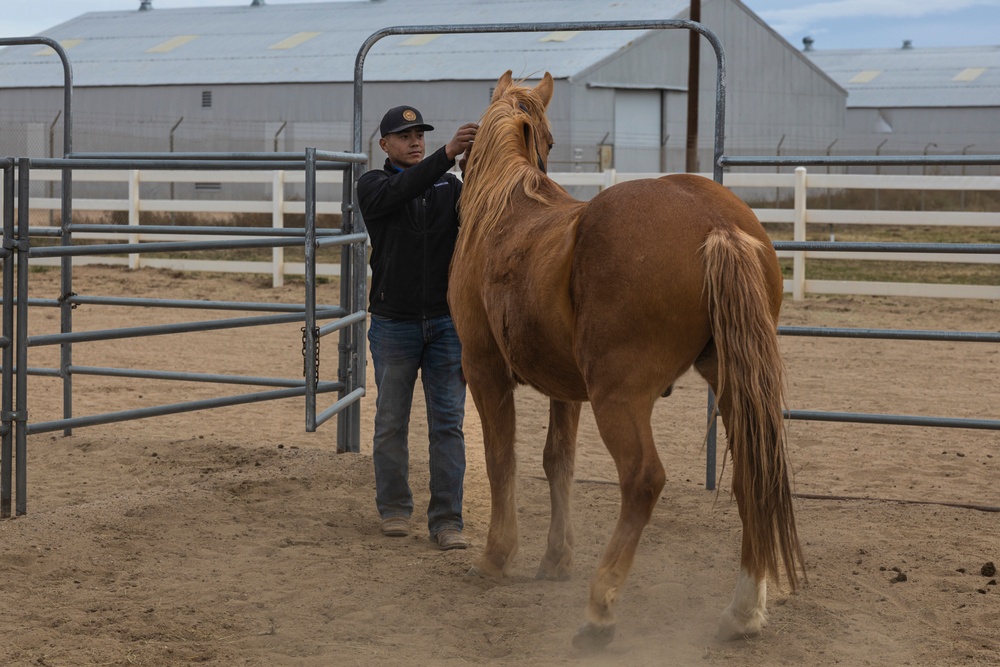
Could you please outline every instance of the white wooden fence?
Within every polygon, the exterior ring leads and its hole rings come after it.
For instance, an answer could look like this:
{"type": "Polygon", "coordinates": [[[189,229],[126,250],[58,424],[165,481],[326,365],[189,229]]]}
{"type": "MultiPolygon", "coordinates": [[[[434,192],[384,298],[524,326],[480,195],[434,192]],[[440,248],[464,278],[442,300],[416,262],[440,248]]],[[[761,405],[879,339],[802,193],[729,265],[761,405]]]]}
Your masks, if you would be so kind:
{"type": "MultiPolygon", "coordinates": [[[[842,224],[865,225],[1000,227],[1000,212],[962,212],[807,209],[806,202],[810,189],[835,189],[1000,191],[1000,176],[942,176],[811,174],[801,166],[792,173],[726,173],[724,183],[738,194],[743,189],[787,189],[793,191],[793,208],[754,208],[761,222],[793,223],[794,240],[806,240],[806,225],[823,225],[826,230],[842,224]]],[[[270,213],[274,228],[283,228],[285,214],[305,214],[304,202],[285,200],[286,184],[303,184],[302,172],[212,172],[212,182],[270,185],[271,200],[211,200],[143,199],[139,198],[140,183],[192,183],[205,180],[205,172],[107,170],[75,172],[74,183],[103,182],[128,183],[128,199],[73,199],[73,211],[127,211],[129,225],[138,225],[140,212],[231,213],[270,213]]],[[[1000,277],[1000,254],[974,254],[781,251],[778,256],[793,258],[793,277],[785,281],[785,289],[798,300],[808,293],[1000,299],[1000,284],[979,286],[857,281],[806,280],[806,261],[812,258],[992,264],[997,266],[1000,277]]],[[[130,268],[153,267],[179,270],[271,274],[275,286],[283,285],[284,275],[304,275],[303,263],[284,262],[283,249],[275,248],[270,262],[150,258],[135,254],[127,258],[99,257],[74,257],[74,263],[127,264],[130,268]]],[[[563,186],[595,186],[601,189],[623,181],[660,176],[660,174],[621,173],[612,170],[596,173],[553,173],[549,175],[563,186]]],[[[130,242],[177,240],[193,240],[180,229],[178,235],[131,235],[130,242]]],[[[31,197],[31,210],[60,210],[61,200],[51,197],[31,197]]],[[[32,182],[59,181],[61,172],[50,170],[32,170],[32,182]]],[[[318,172],[318,184],[341,184],[343,173],[339,171],[318,172]]],[[[318,214],[335,214],[340,212],[340,201],[317,201],[318,214]]],[[[317,267],[317,276],[340,276],[338,264],[322,264],[317,267]]],[[[74,238],[117,239],[121,236],[95,233],[74,233],[74,238]]]]}

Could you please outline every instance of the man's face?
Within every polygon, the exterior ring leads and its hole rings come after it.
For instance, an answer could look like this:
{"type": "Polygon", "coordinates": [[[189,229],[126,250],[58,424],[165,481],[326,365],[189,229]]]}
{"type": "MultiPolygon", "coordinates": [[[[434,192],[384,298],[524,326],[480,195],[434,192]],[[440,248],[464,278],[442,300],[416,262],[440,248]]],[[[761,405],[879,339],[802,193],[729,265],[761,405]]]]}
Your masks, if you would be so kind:
{"type": "Polygon", "coordinates": [[[388,134],[380,139],[380,146],[395,166],[406,168],[416,165],[423,159],[425,150],[424,131],[417,129],[411,129],[401,132],[388,134]]]}

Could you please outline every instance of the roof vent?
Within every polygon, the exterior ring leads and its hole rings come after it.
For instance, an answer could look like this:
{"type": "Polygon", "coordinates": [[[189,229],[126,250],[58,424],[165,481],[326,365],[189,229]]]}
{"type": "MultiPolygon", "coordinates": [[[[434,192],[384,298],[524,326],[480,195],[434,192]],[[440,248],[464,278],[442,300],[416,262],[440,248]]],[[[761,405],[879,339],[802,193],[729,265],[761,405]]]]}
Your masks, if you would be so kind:
{"type": "Polygon", "coordinates": [[[152,10],[152,0],[141,0],[139,10],[140,11],[152,10]]]}
{"type": "Polygon", "coordinates": [[[904,50],[908,50],[913,49],[912,40],[904,40],[902,45],[902,49],[904,50]]]}
{"type": "Polygon", "coordinates": [[[814,40],[811,36],[807,36],[802,39],[803,45],[803,51],[812,51],[813,49],[814,40]]]}

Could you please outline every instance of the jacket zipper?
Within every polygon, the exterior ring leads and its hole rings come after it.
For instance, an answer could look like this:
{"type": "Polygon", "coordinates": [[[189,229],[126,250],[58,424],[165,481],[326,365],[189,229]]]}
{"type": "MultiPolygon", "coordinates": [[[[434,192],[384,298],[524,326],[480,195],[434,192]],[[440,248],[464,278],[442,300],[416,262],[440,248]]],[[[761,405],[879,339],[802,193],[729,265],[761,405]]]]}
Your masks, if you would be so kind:
{"type": "Polygon", "coordinates": [[[427,201],[426,194],[421,197],[421,209],[422,265],[421,309],[422,319],[427,320],[426,312],[427,276],[427,201]]]}

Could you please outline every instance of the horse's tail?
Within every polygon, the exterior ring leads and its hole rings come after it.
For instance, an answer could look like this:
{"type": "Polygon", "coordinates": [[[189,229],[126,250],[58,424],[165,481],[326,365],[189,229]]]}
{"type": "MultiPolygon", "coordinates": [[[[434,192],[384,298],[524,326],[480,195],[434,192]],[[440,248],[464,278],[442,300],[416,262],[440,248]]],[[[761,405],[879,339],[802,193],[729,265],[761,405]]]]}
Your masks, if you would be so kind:
{"type": "Polygon", "coordinates": [[[763,260],[771,250],[763,242],[736,228],[719,228],[710,232],[705,243],[706,280],[712,332],[718,359],[718,400],[727,417],[726,429],[733,468],[733,487],[744,526],[742,566],[754,576],[769,574],[777,581],[780,557],[792,590],[798,587],[797,561],[801,565],[803,561],[795,524],[785,447],[785,433],[783,417],[783,367],[778,346],[776,326],[771,309],[773,296],[763,260]]]}

